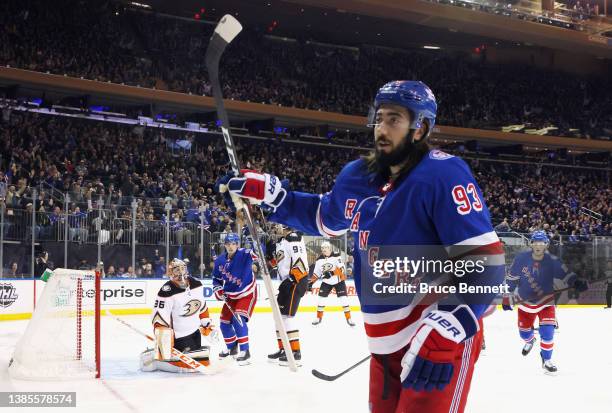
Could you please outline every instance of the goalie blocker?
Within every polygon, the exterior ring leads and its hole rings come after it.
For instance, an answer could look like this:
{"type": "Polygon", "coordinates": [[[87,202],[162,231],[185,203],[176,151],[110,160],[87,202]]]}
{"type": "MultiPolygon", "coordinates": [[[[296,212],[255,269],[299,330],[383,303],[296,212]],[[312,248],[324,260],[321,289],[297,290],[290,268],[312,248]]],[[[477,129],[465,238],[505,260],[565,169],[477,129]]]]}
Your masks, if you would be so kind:
{"type": "Polygon", "coordinates": [[[183,261],[176,259],[170,263],[169,270],[170,281],[166,282],[159,291],[153,309],[152,322],[155,334],[155,348],[145,350],[141,355],[141,370],[146,371],[161,370],[171,372],[194,372],[197,371],[171,354],[172,348],[179,350],[205,366],[210,364],[209,357],[210,347],[201,345],[201,335],[209,336],[213,328],[204,296],[204,291],[201,282],[187,275],[186,267],[183,261]]]}

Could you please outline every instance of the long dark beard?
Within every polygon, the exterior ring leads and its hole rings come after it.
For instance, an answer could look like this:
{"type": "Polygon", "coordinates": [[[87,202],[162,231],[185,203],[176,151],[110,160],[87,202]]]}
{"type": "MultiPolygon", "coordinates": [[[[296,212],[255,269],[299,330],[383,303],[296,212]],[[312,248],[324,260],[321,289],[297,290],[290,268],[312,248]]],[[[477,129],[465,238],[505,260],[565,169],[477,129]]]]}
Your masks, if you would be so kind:
{"type": "Polygon", "coordinates": [[[384,152],[377,148],[375,148],[375,159],[379,166],[383,170],[398,165],[406,161],[410,154],[414,149],[414,145],[409,139],[406,135],[399,144],[397,148],[395,148],[388,153],[384,152]]]}
{"type": "Polygon", "coordinates": [[[374,173],[386,183],[390,177],[390,167],[404,163],[399,174],[400,176],[407,173],[420,162],[424,155],[428,153],[430,148],[424,139],[412,144],[410,136],[406,136],[398,147],[389,153],[382,153],[376,148],[368,154],[362,157],[367,166],[368,172],[374,173]]]}

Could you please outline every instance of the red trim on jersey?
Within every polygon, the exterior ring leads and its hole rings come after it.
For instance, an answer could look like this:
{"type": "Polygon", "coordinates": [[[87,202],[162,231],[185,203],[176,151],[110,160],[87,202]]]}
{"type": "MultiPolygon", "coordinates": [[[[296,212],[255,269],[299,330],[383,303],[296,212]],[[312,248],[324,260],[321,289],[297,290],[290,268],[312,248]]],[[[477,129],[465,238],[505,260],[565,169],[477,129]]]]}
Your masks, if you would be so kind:
{"type": "Polygon", "coordinates": [[[368,337],[375,338],[389,336],[399,333],[403,329],[419,320],[423,312],[427,306],[423,305],[417,305],[407,316],[401,319],[379,324],[373,324],[365,323],[365,330],[368,337]]]}
{"type": "Polygon", "coordinates": [[[462,258],[466,256],[475,255],[495,255],[504,253],[503,244],[499,241],[490,244],[482,245],[463,253],[460,255],[453,258],[458,259],[462,258]]]}

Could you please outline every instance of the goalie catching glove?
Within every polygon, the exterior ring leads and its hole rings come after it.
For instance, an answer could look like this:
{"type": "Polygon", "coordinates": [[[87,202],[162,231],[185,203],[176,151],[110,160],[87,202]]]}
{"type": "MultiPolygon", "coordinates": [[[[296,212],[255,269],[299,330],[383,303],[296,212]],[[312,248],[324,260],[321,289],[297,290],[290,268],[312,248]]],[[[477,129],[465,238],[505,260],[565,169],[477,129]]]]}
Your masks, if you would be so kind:
{"type": "Polygon", "coordinates": [[[454,373],[454,363],[460,343],[473,336],[478,330],[478,324],[469,307],[461,306],[452,312],[444,311],[431,311],[423,320],[410,342],[409,348],[403,357],[401,362],[402,370],[400,376],[403,387],[419,391],[443,390],[451,381],[454,373]]]}
{"type": "Polygon", "coordinates": [[[211,319],[209,318],[202,318],[200,319],[201,325],[200,329],[199,327],[200,333],[204,336],[208,336],[213,332],[215,327],[212,323],[211,319]]]}
{"type": "Polygon", "coordinates": [[[241,170],[242,175],[237,177],[232,173],[225,175],[216,182],[215,187],[217,192],[223,194],[226,204],[235,210],[236,208],[232,199],[232,196],[248,199],[251,204],[260,205],[274,211],[279,207],[286,198],[288,182],[285,180],[281,181],[278,177],[265,173],[261,173],[251,170],[241,170]]]}

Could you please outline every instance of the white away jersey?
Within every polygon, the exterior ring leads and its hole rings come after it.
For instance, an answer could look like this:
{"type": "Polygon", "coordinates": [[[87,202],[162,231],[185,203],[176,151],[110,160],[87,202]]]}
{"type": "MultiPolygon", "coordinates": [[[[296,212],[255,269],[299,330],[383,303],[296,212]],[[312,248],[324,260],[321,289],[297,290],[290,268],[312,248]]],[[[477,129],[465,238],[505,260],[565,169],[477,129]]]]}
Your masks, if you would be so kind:
{"type": "Polygon", "coordinates": [[[185,289],[176,286],[173,282],[169,281],[164,284],[159,291],[154,304],[152,320],[153,326],[158,325],[169,327],[174,330],[175,338],[180,338],[192,334],[199,329],[201,325],[200,318],[208,318],[208,311],[206,303],[204,299],[204,290],[201,282],[193,278],[189,277],[189,287],[185,289]]]}
{"type": "Polygon", "coordinates": [[[297,241],[289,241],[284,237],[276,246],[276,257],[278,273],[282,281],[290,276],[292,273],[296,278],[298,280],[307,275],[309,270],[306,248],[301,236],[299,236],[297,241]]]}
{"type": "Polygon", "coordinates": [[[313,272],[314,275],[324,283],[334,285],[346,279],[345,268],[339,253],[333,253],[328,257],[321,255],[317,258],[313,272]]]}

